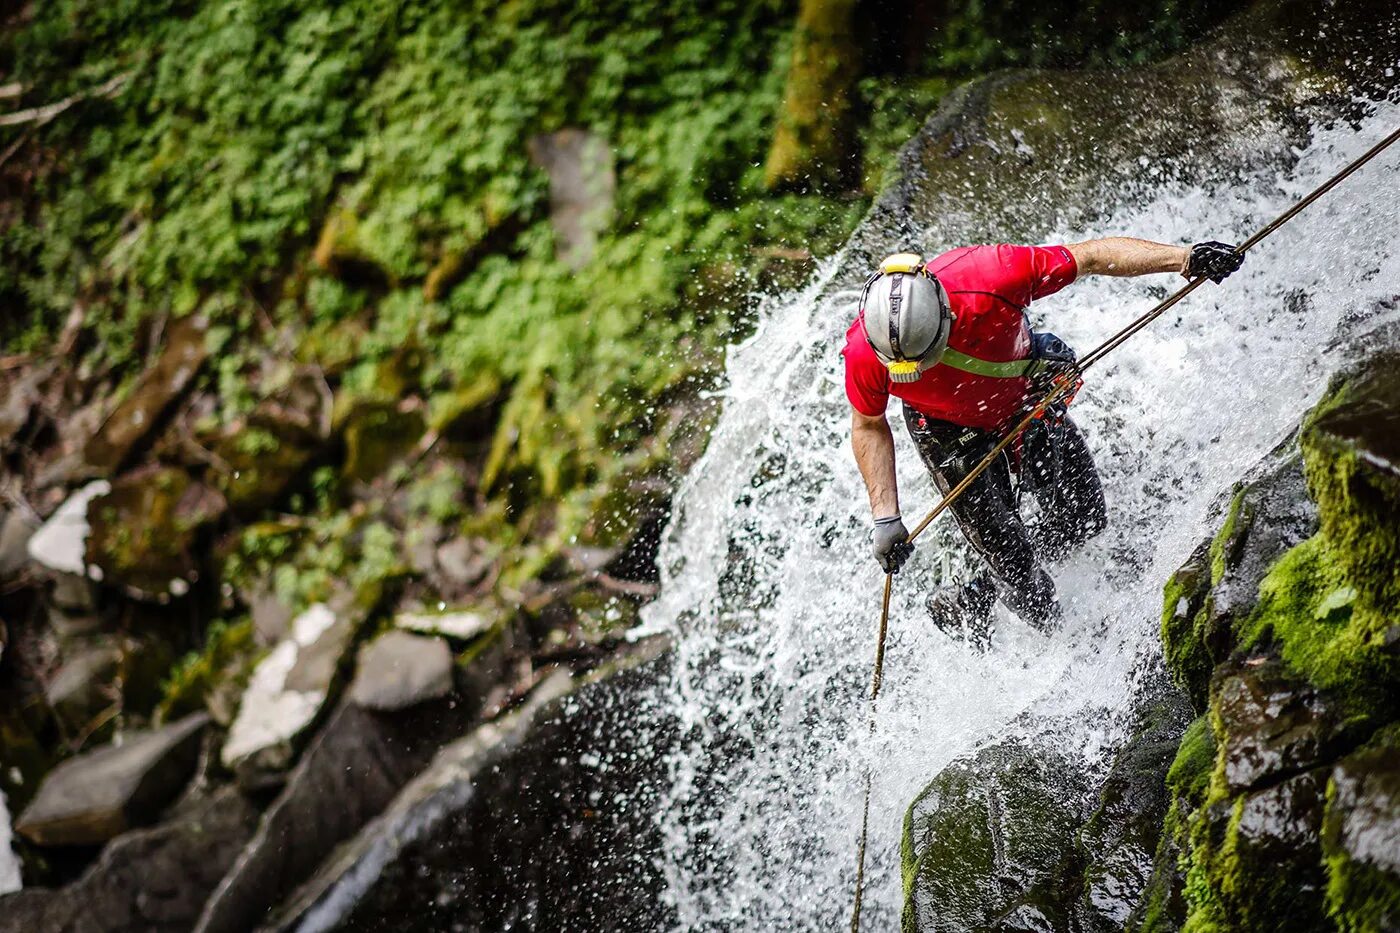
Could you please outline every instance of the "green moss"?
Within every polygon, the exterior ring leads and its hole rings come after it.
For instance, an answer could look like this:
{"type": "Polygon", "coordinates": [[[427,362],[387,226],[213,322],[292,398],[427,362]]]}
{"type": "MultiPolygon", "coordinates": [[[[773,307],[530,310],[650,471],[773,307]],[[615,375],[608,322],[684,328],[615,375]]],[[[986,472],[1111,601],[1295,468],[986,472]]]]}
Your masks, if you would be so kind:
{"type": "Polygon", "coordinates": [[[1185,691],[1198,712],[1206,707],[1209,677],[1215,663],[1206,641],[1205,626],[1209,613],[1208,601],[1210,586],[1206,551],[1199,549],[1170,577],[1163,589],[1163,605],[1161,621],[1161,636],[1165,661],[1174,681],[1185,691]]]}
{"type": "Polygon", "coordinates": [[[1184,733],[1176,755],[1166,774],[1166,784],[1175,797],[1188,801],[1197,806],[1204,801],[1216,755],[1216,744],[1208,716],[1200,716],[1189,725],[1184,733]]]}
{"type": "Polygon", "coordinates": [[[202,708],[209,693],[220,683],[231,683],[240,687],[250,674],[258,653],[251,618],[233,622],[214,622],[207,630],[203,649],[188,654],[172,667],[161,686],[161,698],[156,708],[157,721],[170,721],[202,708]]]}

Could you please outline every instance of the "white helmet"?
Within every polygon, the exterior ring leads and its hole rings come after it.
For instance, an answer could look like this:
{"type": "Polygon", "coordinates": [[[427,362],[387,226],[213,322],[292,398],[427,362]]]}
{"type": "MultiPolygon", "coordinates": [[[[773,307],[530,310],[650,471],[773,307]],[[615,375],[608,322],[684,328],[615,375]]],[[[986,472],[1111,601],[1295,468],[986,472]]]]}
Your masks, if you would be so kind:
{"type": "Polygon", "coordinates": [[[886,258],[866,283],[861,297],[860,311],[867,339],[894,382],[908,383],[917,381],[921,373],[937,364],[946,349],[954,318],[946,291],[933,274],[925,269],[921,255],[902,252],[886,258]]]}

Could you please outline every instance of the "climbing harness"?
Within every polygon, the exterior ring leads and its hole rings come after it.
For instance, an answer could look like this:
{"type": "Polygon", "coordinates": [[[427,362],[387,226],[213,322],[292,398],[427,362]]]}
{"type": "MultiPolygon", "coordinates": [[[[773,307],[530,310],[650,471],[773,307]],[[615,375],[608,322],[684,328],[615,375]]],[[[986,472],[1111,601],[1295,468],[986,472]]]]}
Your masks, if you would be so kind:
{"type": "MultiPolygon", "coordinates": [[[[1072,397],[1082,383],[1083,373],[1195,290],[1209,278],[1202,276],[1190,280],[1187,284],[1103,342],[1075,365],[1054,377],[1048,390],[1022,418],[957,485],[947,492],[908,536],[907,542],[912,544],[934,520],[951,506],[1034,421],[1044,416],[1051,407],[1072,397]]],[[[1236,253],[1242,256],[1374,158],[1400,139],[1400,129],[1397,129],[1315,189],[1236,248],[1236,253]]],[[[881,688],[893,574],[888,572],[885,577],[870,693],[869,731],[873,735],[876,728],[876,704],[881,688]]],[[[872,779],[872,771],[867,763],[864,772],[864,799],[851,930],[858,933],[860,925],[872,779]]]]}

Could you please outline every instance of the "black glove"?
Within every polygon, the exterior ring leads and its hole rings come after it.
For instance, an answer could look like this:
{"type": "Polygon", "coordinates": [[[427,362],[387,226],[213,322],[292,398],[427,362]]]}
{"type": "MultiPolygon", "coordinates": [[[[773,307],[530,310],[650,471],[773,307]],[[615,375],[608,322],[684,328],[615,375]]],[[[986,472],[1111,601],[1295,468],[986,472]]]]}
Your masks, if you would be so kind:
{"type": "Polygon", "coordinates": [[[873,552],[877,561],[886,573],[897,573],[913,551],[913,546],[907,542],[908,532],[900,515],[876,519],[872,535],[873,552]]]}
{"type": "Polygon", "coordinates": [[[1184,274],[1189,279],[1206,277],[1218,284],[1222,282],[1231,274],[1241,267],[1245,255],[1236,252],[1234,246],[1216,241],[1208,241],[1193,245],[1184,274]]]}

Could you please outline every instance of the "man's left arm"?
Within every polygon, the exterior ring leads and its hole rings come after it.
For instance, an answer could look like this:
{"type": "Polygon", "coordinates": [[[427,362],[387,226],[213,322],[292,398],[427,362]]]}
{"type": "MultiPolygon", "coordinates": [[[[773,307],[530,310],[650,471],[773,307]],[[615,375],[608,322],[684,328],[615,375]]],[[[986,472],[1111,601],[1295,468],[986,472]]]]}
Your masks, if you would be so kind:
{"type": "Polygon", "coordinates": [[[1207,277],[1219,283],[1239,268],[1244,257],[1230,245],[1213,241],[1203,242],[1190,247],[1174,246],[1131,237],[1107,237],[1066,246],[1074,259],[1080,275],[1137,276],[1156,273],[1177,272],[1188,278],[1207,277]]]}

